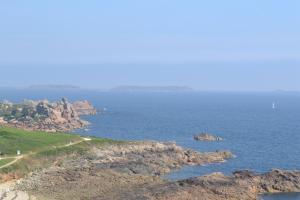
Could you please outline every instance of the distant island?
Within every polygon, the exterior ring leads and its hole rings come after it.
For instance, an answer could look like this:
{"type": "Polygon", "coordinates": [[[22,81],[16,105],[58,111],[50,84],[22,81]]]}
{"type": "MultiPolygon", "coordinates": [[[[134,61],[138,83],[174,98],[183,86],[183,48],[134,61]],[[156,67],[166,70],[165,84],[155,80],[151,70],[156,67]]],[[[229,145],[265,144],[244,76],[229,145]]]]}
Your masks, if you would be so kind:
{"type": "Polygon", "coordinates": [[[57,84],[56,86],[56,84],[52,85],[54,84],[50,84],[48,85],[32,85],[27,88],[32,89],[36,89],[51,90],[67,90],[82,89],[78,86],[72,85],[57,84]]]}
{"type": "Polygon", "coordinates": [[[119,87],[112,88],[111,91],[122,92],[187,92],[194,91],[194,89],[186,86],[117,86],[119,87]]]}

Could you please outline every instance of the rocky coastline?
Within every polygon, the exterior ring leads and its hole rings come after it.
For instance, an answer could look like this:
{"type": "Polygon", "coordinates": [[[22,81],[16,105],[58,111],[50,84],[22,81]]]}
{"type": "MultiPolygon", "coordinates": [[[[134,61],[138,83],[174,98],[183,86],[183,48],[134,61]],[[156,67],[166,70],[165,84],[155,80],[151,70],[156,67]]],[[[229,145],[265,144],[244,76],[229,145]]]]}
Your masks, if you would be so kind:
{"type": "Polygon", "coordinates": [[[300,192],[300,171],[271,170],[270,172],[262,174],[257,174],[253,172],[245,171],[240,171],[234,172],[232,176],[226,176],[221,173],[215,173],[200,177],[191,178],[184,180],[173,182],[167,182],[158,187],[153,189],[156,193],[149,199],[164,200],[168,199],[177,200],[228,200],[258,200],[260,194],[273,193],[300,192]]]}
{"type": "Polygon", "coordinates": [[[214,173],[209,175],[177,181],[170,181],[162,178],[163,175],[173,170],[179,169],[185,165],[201,165],[205,164],[225,161],[233,156],[229,151],[221,151],[206,153],[196,152],[192,150],[182,148],[173,143],[164,143],[150,141],[146,142],[132,142],[102,146],[92,146],[88,154],[79,156],[77,155],[71,159],[65,159],[62,163],[53,165],[49,168],[34,172],[10,189],[16,193],[25,194],[29,197],[37,199],[52,199],[58,200],[67,199],[120,200],[118,199],[134,200],[138,199],[145,200],[221,200],[257,200],[259,194],[267,193],[290,192],[300,192],[300,171],[292,171],[274,170],[264,174],[258,174],[248,171],[236,171],[230,176],[226,176],[221,173],[214,173]]]}
{"type": "MultiPolygon", "coordinates": [[[[229,151],[201,152],[183,148],[171,142],[165,143],[153,141],[133,142],[122,142],[103,145],[97,145],[88,139],[84,144],[89,149],[84,155],[73,151],[73,156],[60,158],[50,166],[30,173],[24,178],[14,182],[8,186],[0,184],[0,199],[16,199],[27,200],[31,199],[44,200],[59,200],[70,199],[79,200],[83,199],[100,200],[134,200],[138,199],[145,200],[258,200],[258,195],[267,193],[300,192],[300,171],[273,170],[267,173],[259,174],[249,171],[236,171],[230,176],[218,173],[176,181],[165,180],[163,176],[186,165],[203,165],[223,162],[235,156],[229,151]]],[[[79,101],[71,103],[64,98],[58,102],[40,101],[26,101],[20,104],[14,104],[6,102],[0,104],[0,125],[10,126],[30,130],[38,130],[50,132],[68,131],[85,126],[89,123],[79,118],[83,115],[93,115],[97,113],[96,109],[87,101],[79,101]]],[[[209,134],[200,134],[193,137],[195,140],[206,141],[216,141],[223,139],[209,134]]],[[[5,174],[2,176],[14,177],[14,175],[5,174]]]]}
{"type": "Polygon", "coordinates": [[[222,151],[202,153],[180,147],[173,143],[163,143],[151,141],[145,142],[131,142],[122,144],[108,145],[101,147],[93,147],[87,156],[78,156],[74,159],[66,160],[58,166],[54,166],[32,174],[15,186],[17,191],[25,191],[39,199],[135,199],[149,199],[148,188],[157,187],[162,184],[166,184],[169,182],[161,178],[161,176],[173,170],[179,169],[185,165],[201,165],[219,162],[223,162],[233,157],[232,153],[228,151],[222,151]]]}
{"type": "Polygon", "coordinates": [[[67,132],[76,129],[82,128],[88,125],[89,123],[81,119],[80,116],[85,115],[95,115],[98,111],[87,101],[77,101],[73,103],[69,102],[66,98],[62,98],[60,101],[54,102],[50,102],[46,100],[37,101],[27,100],[21,103],[15,104],[7,101],[0,103],[0,125],[13,127],[28,130],[34,130],[50,132],[67,132]]]}

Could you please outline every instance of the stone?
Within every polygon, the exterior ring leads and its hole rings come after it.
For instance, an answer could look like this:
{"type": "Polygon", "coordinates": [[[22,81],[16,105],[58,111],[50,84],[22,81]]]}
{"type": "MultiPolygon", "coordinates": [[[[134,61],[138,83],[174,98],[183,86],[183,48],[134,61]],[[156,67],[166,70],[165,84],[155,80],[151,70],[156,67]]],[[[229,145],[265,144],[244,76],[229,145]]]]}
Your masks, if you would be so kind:
{"type": "Polygon", "coordinates": [[[95,109],[91,103],[86,100],[82,100],[84,101],[75,101],[73,104],[73,106],[76,111],[79,115],[93,115],[97,114],[97,110],[95,109]]]}

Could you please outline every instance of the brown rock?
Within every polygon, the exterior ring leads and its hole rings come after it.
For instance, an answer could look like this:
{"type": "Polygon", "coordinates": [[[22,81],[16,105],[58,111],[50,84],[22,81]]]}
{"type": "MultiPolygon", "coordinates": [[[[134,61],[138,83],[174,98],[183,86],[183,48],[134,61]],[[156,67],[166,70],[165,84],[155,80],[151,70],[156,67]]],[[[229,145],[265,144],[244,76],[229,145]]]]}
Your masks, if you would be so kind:
{"type": "MultiPolygon", "coordinates": [[[[38,130],[50,132],[59,131],[69,131],[75,129],[82,128],[88,125],[89,123],[85,121],[80,119],[79,115],[86,114],[95,114],[95,110],[91,104],[86,101],[78,102],[75,103],[75,108],[72,103],[68,102],[66,98],[64,98],[59,101],[52,103],[46,100],[40,101],[26,101],[22,104],[16,105],[16,109],[14,109],[14,105],[11,105],[11,113],[12,119],[6,123],[7,125],[19,128],[30,130],[38,130]],[[15,113],[21,113],[16,115],[15,113]]],[[[4,124],[6,122],[3,117],[0,120],[0,124],[4,124]]]]}
{"type": "Polygon", "coordinates": [[[75,101],[73,104],[74,109],[75,109],[79,116],[80,115],[93,115],[97,114],[97,110],[93,107],[91,103],[86,100],[82,101],[75,101]]]}

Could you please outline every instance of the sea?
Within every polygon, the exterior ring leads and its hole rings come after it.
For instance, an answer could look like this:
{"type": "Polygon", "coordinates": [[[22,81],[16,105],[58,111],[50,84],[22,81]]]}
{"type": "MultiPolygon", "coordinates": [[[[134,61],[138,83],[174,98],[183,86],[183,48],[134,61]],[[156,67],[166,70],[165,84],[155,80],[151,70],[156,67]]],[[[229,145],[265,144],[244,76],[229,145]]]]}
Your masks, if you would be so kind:
{"type": "MultiPolygon", "coordinates": [[[[92,124],[85,129],[76,130],[75,133],[85,135],[109,138],[120,140],[142,140],[175,141],[178,145],[200,151],[230,150],[236,157],[223,163],[191,167],[187,166],[180,170],[169,174],[164,179],[176,180],[208,174],[214,172],[222,172],[229,175],[236,170],[251,170],[261,173],[274,169],[300,170],[300,93],[279,91],[269,92],[107,92],[92,90],[57,90],[23,89],[1,88],[0,93],[0,100],[9,100],[13,102],[19,102],[25,99],[42,99],[57,100],[64,96],[71,101],[88,99],[101,112],[97,115],[83,117],[92,124]],[[194,135],[202,132],[207,132],[222,137],[224,141],[212,142],[200,142],[193,139],[194,135]]],[[[300,195],[296,193],[290,194],[270,195],[261,197],[266,200],[300,200],[300,195]]]]}

